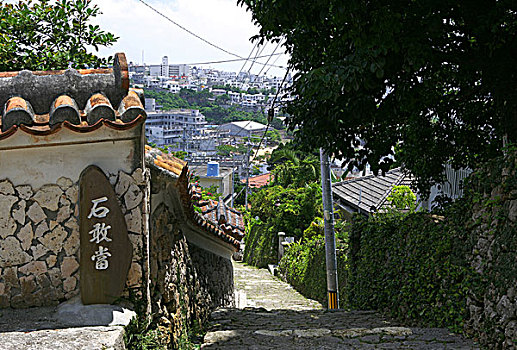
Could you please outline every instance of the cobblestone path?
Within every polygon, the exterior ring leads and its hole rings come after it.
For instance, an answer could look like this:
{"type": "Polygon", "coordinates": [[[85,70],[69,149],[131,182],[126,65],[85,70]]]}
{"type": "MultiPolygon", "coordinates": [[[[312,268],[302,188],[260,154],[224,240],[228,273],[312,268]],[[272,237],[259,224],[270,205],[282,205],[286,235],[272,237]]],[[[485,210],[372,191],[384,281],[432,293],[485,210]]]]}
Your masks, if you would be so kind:
{"type": "Polygon", "coordinates": [[[218,309],[213,313],[209,332],[205,335],[202,349],[295,349],[299,350],[310,349],[480,349],[473,342],[452,334],[447,329],[405,327],[388,320],[375,312],[367,311],[327,311],[319,303],[303,297],[287,284],[270,275],[267,270],[252,268],[240,263],[234,263],[237,309],[218,309]]]}

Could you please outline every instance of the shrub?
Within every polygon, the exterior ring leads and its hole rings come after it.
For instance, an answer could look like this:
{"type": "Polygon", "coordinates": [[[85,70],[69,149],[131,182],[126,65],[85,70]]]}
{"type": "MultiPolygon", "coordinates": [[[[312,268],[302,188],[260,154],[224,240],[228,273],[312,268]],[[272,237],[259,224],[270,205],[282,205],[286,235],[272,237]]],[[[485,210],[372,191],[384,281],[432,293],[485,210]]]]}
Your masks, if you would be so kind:
{"type": "MultiPolygon", "coordinates": [[[[304,232],[304,240],[290,244],[279,264],[279,269],[282,277],[304,296],[316,300],[325,305],[327,304],[327,284],[326,269],[325,242],[323,234],[323,220],[317,217],[304,232]]],[[[341,222],[336,222],[336,253],[338,272],[338,286],[340,291],[346,290],[347,262],[348,234],[344,226],[341,222]]],[[[346,305],[346,293],[342,292],[339,295],[341,308],[346,305]]]]}

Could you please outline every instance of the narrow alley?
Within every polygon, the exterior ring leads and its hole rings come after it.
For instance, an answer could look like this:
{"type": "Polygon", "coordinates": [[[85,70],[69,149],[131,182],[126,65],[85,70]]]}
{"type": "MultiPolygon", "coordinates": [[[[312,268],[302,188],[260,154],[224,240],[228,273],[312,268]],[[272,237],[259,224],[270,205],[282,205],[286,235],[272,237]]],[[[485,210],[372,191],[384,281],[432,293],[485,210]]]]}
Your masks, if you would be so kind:
{"type": "Polygon", "coordinates": [[[219,309],[214,312],[209,330],[204,339],[203,349],[379,349],[479,349],[473,342],[452,334],[447,329],[406,327],[385,318],[375,312],[367,311],[328,311],[318,302],[305,298],[287,284],[272,276],[267,270],[258,269],[234,262],[236,298],[237,309],[219,309]]]}

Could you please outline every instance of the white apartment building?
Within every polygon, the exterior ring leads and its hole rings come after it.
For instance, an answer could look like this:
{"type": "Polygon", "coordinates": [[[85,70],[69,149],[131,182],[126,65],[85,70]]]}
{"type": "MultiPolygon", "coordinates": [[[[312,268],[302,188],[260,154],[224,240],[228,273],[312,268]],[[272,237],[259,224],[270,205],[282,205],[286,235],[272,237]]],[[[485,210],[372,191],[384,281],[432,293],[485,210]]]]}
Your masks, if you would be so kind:
{"type": "Polygon", "coordinates": [[[165,145],[170,146],[175,150],[191,151],[194,150],[203,150],[207,147],[210,151],[216,147],[204,138],[206,127],[206,119],[198,110],[182,109],[178,109],[167,111],[157,111],[152,109],[157,107],[154,99],[146,99],[147,119],[145,123],[145,133],[149,142],[153,142],[160,147],[165,145]]]}
{"type": "Polygon", "coordinates": [[[161,65],[149,65],[149,76],[172,77],[178,78],[183,77],[187,77],[191,76],[191,69],[189,65],[183,64],[169,64],[167,56],[163,56],[161,65]]]}

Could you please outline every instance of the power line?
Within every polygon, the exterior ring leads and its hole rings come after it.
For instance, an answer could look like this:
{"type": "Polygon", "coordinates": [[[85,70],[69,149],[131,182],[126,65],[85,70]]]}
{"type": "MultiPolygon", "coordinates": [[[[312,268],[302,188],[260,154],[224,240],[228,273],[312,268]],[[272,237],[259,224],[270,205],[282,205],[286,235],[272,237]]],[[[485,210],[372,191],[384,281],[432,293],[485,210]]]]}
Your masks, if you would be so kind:
{"type": "MultiPolygon", "coordinates": [[[[243,65],[240,70],[238,74],[237,75],[238,77],[243,70],[246,64],[250,58],[253,53],[253,50],[254,52],[255,48],[258,48],[258,43],[259,43],[257,40],[256,42],[250,53],[248,57],[243,64],[243,65]]],[[[258,53],[258,50],[257,51],[258,53]]]]}
{"type": "Polygon", "coordinates": [[[265,48],[267,44],[268,43],[264,44],[264,45],[260,51],[261,52],[257,51],[257,53],[248,70],[248,75],[249,75],[251,70],[259,55],[261,55],[265,48]]]}
{"type": "MultiPolygon", "coordinates": [[[[249,59],[249,56],[248,58],[234,59],[215,61],[206,62],[186,63],[189,65],[199,65],[212,64],[225,63],[242,61],[246,61],[245,65],[249,59]]],[[[273,67],[282,69],[286,68],[282,66],[278,66],[271,64],[263,63],[258,61],[254,62],[260,65],[267,66],[270,68],[273,67]]],[[[270,57],[270,55],[264,55],[256,57],[259,58],[270,57]]],[[[283,53],[275,53],[274,56],[279,56],[285,54],[283,53]]]]}
{"type": "MultiPolygon", "coordinates": [[[[255,159],[257,156],[261,146],[265,138],[273,118],[268,116],[268,121],[267,125],[256,152],[249,164],[252,164],[255,159]]],[[[270,108],[270,112],[272,109],[273,113],[272,113],[274,117],[274,106],[279,94],[280,90],[284,84],[287,77],[289,73],[289,69],[287,69],[281,84],[277,92],[270,108]]]]}
{"type": "MultiPolygon", "coordinates": [[[[255,47],[257,47],[258,41],[255,45],[247,59],[241,56],[227,50],[207,40],[178,23],[173,20],[169,17],[147,3],[143,0],[137,0],[146,6],[159,15],[183,30],[209,45],[223,52],[238,58],[234,60],[225,60],[209,62],[197,63],[193,63],[190,65],[213,64],[232,62],[244,60],[246,61],[243,66],[244,67],[247,62],[250,58],[253,52],[255,47]]],[[[261,55],[265,47],[265,44],[259,54],[257,49],[257,56],[252,60],[252,64],[250,70],[254,63],[261,65],[264,67],[266,66],[284,69],[284,67],[280,66],[271,65],[265,64],[261,62],[256,61],[257,58],[267,57],[269,55],[261,55]]]]}
{"type": "Polygon", "coordinates": [[[146,6],[156,13],[186,32],[199,39],[211,46],[221,51],[238,58],[242,59],[244,58],[223,48],[209,41],[194,33],[188,29],[176,22],[147,3],[146,2],[142,0],[137,0],[139,1],[146,6]]]}
{"type": "Polygon", "coordinates": [[[273,55],[275,55],[276,50],[277,50],[281,43],[280,40],[277,45],[267,60],[265,64],[266,65],[263,65],[261,69],[257,75],[257,76],[261,76],[260,75],[266,66],[269,62],[273,55]]]}
{"type": "MultiPolygon", "coordinates": [[[[271,67],[276,67],[275,64],[280,57],[280,55],[278,55],[273,62],[264,73],[264,76],[267,76],[267,74],[269,71],[271,67]]],[[[277,55],[276,53],[275,55],[277,55]]],[[[283,66],[282,68],[284,68],[283,66]]]]}

